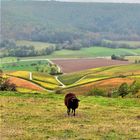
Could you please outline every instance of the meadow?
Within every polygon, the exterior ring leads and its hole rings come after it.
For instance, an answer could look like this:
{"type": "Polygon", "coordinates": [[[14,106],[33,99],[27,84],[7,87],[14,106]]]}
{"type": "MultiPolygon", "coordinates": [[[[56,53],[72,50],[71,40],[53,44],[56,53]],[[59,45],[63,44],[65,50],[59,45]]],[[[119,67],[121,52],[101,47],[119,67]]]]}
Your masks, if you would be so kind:
{"type": "Polygon", "coordinates": [[[140,48],[140,41],[134,41],[122,40],[116,41],[106,40],[104,41],[114,43],[121,44],[128,45],[133,48],[133,47],[136,48],[140,48]]]}
{"type": "Polygon", "coordinates": [[[78,140],[82,140],[105,139],[109,139],[113,140],[118,139],[140,139],[140,116],[139,112],[140,108],[140,100],[135,98],[136,99],[132,99],[126,98],[125,99],[119,98],[112,98],[81,96],[77,96],[81,100],[79,107],[76,112],[76,116],[67,116],[66,109],[63,102],[64,95],[52,94],[53,93],[43,94],[36,93],[28,94],[24,94],[13,92],[0,92],[1,108],[1,130],[2,128],[1,135],[2,139],[8,139],[12,140],[19,139],[45,139],[78,140]]]}
{"type": "MultiPolygon", "coordinates": [[[[110,58],[110,56],[114,54],[117,55],[132,56],[136,56],[140,57],[139,54],[140,56],[140,48],[136,49],[132,49],[120,48],[115,48],[117,49],[103,47],[99,46],[101,47],[95,46],[94,46],[87,48],[83,48],[80,50],[62,50],[56,51],[49,55],[43,56],[27,57],[23,57],[19,58],[22,60],[33,59],[47,59],[64,58],[91,58],[102,57],[106,57],[110,58]]],[[[7,62],[9,61],[7,60],[6,60],[7,62]]],[[[13,56],[12,58],[14,58],[13,56]]],[[[15,59],[17,59],[16,57],[15,59]]]]}
{"type": "Polygon", "coordinates": [[[140,48],[136,49],[133,49],[119,48],[116,49],[103,47],[92,46],[94,47],[87,48],[83,48],[80,50],[64,50],[56,51],[50,55],[48,55],[48,58],[80,58],[87,57],[85,58],[92,57],[109,57],[113,54],[118,55],[126,55],[131,56],[136,55],[140,55],[140,48]]]}
{"type": "Polygon", "coordinates": [[[0,68],[4,70],[5,71],[18,71],[23,70],[21,71],[25,70],[24,71],[30,70],[28,71],[36,71],[42,68],[42,70],[45,66],[47,70],[48,68],[49,70],[49,65],[48,67],[49,62],[46,60],[27,60],[29,59],[23,60],[17,60],[17,58],[13,58],[13,59],[9,61],[10,58],[5,58],[5,61],[3,60],[4,61],[0,64],[0,68]]]}
{"type": "Polygon", "coordinates": [[[21,40],[17,40],[16,43],[17,46],[25,46],[23,45],[28,46],[34,46],[35,48],[35,50],[41,50],[49,47],[50,46],[56,46],[54,44],[42,42],[34,41],[21,40]]]}

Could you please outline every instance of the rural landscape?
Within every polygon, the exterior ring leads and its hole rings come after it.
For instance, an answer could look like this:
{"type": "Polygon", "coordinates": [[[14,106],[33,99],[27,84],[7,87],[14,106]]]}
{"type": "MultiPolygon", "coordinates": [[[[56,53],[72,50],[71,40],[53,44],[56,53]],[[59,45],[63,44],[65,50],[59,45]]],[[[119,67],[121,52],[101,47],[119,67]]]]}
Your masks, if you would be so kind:
{"type": "Polygon", "coordinates": [[[52,1],[34,1],[30,0],[24,1],[16,1],[8,0],[6,1],[1,1],[1,18],[0,23],[1,27],[0,54],[0,104],[1,117],[0,121],[1,125],[0,134],[2,140],[17,140],[21,139],[26,140],[28,139],[41,140],[129,140],[133,139],[140,140],[140,25],[140,4],[131,3],[120,3],[74,2],[52,1]],[[69,93],[74,93],[79,102],[79,105],[75,112],[75,116],[67,114],[67,108],[64,103],[64,98],[69,93]]]}

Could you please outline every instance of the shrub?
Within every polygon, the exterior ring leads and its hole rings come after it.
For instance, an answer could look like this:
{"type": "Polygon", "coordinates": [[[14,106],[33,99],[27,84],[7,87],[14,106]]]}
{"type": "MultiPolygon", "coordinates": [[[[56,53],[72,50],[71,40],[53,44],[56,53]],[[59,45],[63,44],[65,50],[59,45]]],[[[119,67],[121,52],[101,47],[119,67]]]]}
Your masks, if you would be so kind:
{"type": "Polygon", "coordinates": [[[56,90],[55,93],[58,94],[63,94],[62,90],[56,90]]]}
{"type": "Polygon", "coordinates": [[[132,94],[133,95],[137,93],[139,91],[140,87],[140,83],[139,83],[135,81],[130,85],[130,91],[132,94]]]}
{"type": "Polygon", "coordinates": [[[85,94],[88,96],[105,96],[104,91],[101,89],[95,88],[93,89],[87,93],[85,94]]]}
{"type": "Polygon", "coordinates": [[[118,89],[118,92],[119,96],[123,96],[122,97],[126,96],[129,92],[128,84],[126,83],[122,83],[118,89]]]}
{"type": "Polygon", "coordinates": [[[0,90],[3,91],[16,91],[16,85],[12,83],[11,84],[9,80],[3,80],[5,81],[1,82],[0,86],[0,90]]]}

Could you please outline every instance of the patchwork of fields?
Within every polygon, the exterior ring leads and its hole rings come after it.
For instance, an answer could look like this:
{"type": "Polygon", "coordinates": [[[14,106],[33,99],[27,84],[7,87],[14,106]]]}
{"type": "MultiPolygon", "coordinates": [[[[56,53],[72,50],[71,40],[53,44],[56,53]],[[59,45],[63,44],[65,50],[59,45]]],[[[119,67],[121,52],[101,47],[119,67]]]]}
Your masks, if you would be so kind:
{"type": "MultiPolygon", "coordinates": [[[[111,89],[116,88],[121,84],[125,82],[129,84],[130,84],[135,81],[139,81],[138,75],[139,77],[140,73],[140,64],[130,64],[134,61],[120,61],[101,58],[97,58],[95,59],[57,59],[59,60],[54,59],[51,61],[47,59],[28,59],[24,60],[12,59],[13,61],[2,63],[1,66],[5,72],[12,80],[9,81],[13,82],[18,87],[18,91],[23,91],[24,88],[28,90],[32,90],[35,89],[39,91],[38,87],[41,89],[46,90],[46,92],[52,91],[53,92],[62,89],[64,93],[69,92],[74,92],[78,94],[84,94],[88,92],[95,87],[105,89],[106,93],[107,92],[111,89]],[[51,64],[53,63],[57,64],[65,74],[60,75],[56,76],[48,74],[49,70],[49,66],[51,62],[51,64]],[[36,70],[37,65],[39,68],[44,67],[47,69],[47,72],[40,72],[36,70]],[[17,77],[19,80],[19,84],[16,79],[17,77]],[[30,85],[31,83],[32,85],[31,87],[30,85]],[[26,83],[29,83],[29,87],[28,84],[26,83]]],[[[128,58],[133,60],[138,58],[140,58],[135,56],[134,59],[132,56],[128,58]]]]}
{"type": "MultiPolygon", "coordinates": [[[[132,84],[135,80],[139,82],[140,69],[140,65],[138,64],[127,64],[129,62],[122,62],[126,64],[125,65],[118,65],[99,67],[85,70],[72,73],[69,73],[58,76],[55,76],[45,73],[30,71],[17,71],[9,72],[5,73],[10,76],[12,80],[9,81],[13,82],[18,87],[18,91],[22,91],[21,88],[30,89],[35,89],[40,90],[35,87],[41,87],[39,88],[48,91],[57,91],[58,89],[62,89],[64,93],[71,92],[73,92],[77,94],[84,94],[88,92],[92,89],[96,87],[102,89],[107,93],[109,90],[114,89],[118,87],[123,83],[125,82],[129,84],[132,84]],[[16,77],[19,79],[19,83],[17,82],[16,77]],[[29,77],[31,73],[32,77],[29,77]],[[22,79],[20,81],[19,77],[20,78],[22,79]],[[23,79],[25,80],[23,82],[22,78],[23,79]],[[32,84],[32,86],[29,85],[32,84]]],[[[87,63],[88,62],[89,62],[93,65],[91,67],[96,64],[97,64],[98,60],[100,60],[100,62],[104,62],[101,60],[105,60],[105,59],[85,59],[83,65],[87,63]]],[[[107,63],[102,63],[98,65],[104,64],[102,65],[109,65],[116,63],[116,64],[121,62],[119,61],[113,61],[106,59],[106,62],[107,63]]],[[[79,67],[78,62],[79,64],[80,60],[76,58],[78,67],[79,67]]],[[[70,61],[74,63],[75,59],[71,60],[70,61]]],[[[66,65],[65,67],[69,64],[67,63],[63,63],[66,65]]],[[[69,61],[67,60],[62,60],[63,61],[69,61]]],[[[82,62],[80,65],[82,66],[82,62]]],[[[76,64],[75,67],[73,68],[76,68],[76,64]]],[[[62,61],[60,60],[58,60],[58,61],[62,61]]],[[[82,67],[81,70],[83,69],[82,67]]]]}

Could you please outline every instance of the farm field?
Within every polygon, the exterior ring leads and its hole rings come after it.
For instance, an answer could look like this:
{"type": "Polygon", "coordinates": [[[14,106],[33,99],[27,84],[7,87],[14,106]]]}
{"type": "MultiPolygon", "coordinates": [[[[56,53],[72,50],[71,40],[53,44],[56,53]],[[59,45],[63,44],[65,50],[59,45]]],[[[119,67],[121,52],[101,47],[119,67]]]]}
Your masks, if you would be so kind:
{"type": "Polygon", "coordinates": [[[59,80],[65,84],[68,85],[74,84],[72,85],[77,85],[78,83],[81,84],[81,82],[84,83],[88,83],[89,81],[91,82],[92,80],[95,81],[99,79],[101,80],[101,79],[114,77],[118,76],[118,77],[122,75],[126,76],[129,75],[133,75],[140,74],[140,64],[129,64],[131,65],[117,66],[110,66],[98,68],[86,70],[84,71],[78,72],[67,74],[66,74],[59,76],[59,80]]]}
{"type": "Polygon", "coordinates": [[[60,84],[56,79],[55,76],[54,76],[44,73],[33,72],[32,77],[33,75],[33,79],[39,81],[46,82],[57,85],[61,85],[60,84]]]}
{"type": "Polygon", "coordinates": [[[135,79],[134,77],[132,78],[128,77],[126,78],[116,78],[104,79],[97,81],[99,80],[96,80],[86,84],[77,86],[67,89],[64,92],[66,93],[71,92],[75,93],[79,95],[83,95],[89,92],[95,88],[96,88],[100,89],[104,91],[104,95],[107,96],[108,92],[111,92],[109,91],[114,90],[118,88],[121,84],[125,82],[126,83],[129,85],[133,83],[135,79]]]}
{"type": "Polygon", "coordinates": [[[4,63],[6,63],[17,62],[17,58],[15,57],[2,57],[4,58],[0,58],[0,66],[4,63]]]}
{"type": "Polygon", "coordinates": [[[12,77],[8,78],[9,82],[15,84],[17,88],[23,88],[37,91],[44,91],[44,89],[33,83],[29,81],[15,77],[12,77]]]}
{"type": "MultiPolygon", "coordinates": [[[[26,70],[33,71],[37,71],[37,70],[42,68],[40,67],[47,67],[45,68],[49,70],[49,65],[48,67],[49,62],[46,60],[31,60],[25,59],[27,60],[21,60],[13,62],[15,61],[10,61],[6,60],[8,61],[4,63],[4,61],[0,66],[0,68],[4,70],[5,71],[18,71],[22,70],[23,72],[23,70],[28,71],[26,70]]],[[[13,60],[16,60],[16,58],[14,59],[13,57],[13,60]]]]}
{"type": "Polygon", "coordinates": [[[102,57],[106,57],[111,58],[109,57],[113,54],[118,55],[122,55],[135,56],[140,54],[140,48],[136,49],[131,49],[121,48],[115,49],[103,47],[92,46],[94,47],[84,48],[80,49],[82,50],[64,50],[56,51],[49,55],[43,56],[27,57],[23,57],[19,58],[22,60],[31,59],[46,59],[63,58],[91,58],[102,57]]]}
{"type": "Polygon", "coordinates": [[[95,57],[109,57],[113,54],[118,55],[130,55],[128,56],[139,55],[140,53],[140,48],[136,49],[128,49],[122,48],[114,49],[110,48],[100,47],[92,46],[94,47],[87,48],[83,48],[80,50],[74,51],[76,50],[72,51],[74,50],[64,50],[56,51],[50,55],[48,55],[48,58],[80,58],[95,57]]]}
{"type": "Polygon", "coordinates": [[[123,44],[129,45],[129,46],[133,48],[133,47],[138,48],[140,48],[140,41],[129,41],[121,40],[117,41],[105,40],[105,41],[114,43],[123,44]]]}
{"type": "Polygon", "coordinates": [[[128,60],[130,61],[128,62],[131,62],[140,61],[140,55],[138,56],[128,56],[124,57],[128,60]]]}
{"type": "Polygon", "coordinates": [[[129,64],[129,62],[127,61],[122,61],[114,60],[99,58],[95,58],[97,59],[67,59],[51,60],[56,64],[62,69],[63,73],[70,73],[84,70],[88,69],[101,67],[106,66],[116,65],[129,64]]]}
{"type": "Polygon", "coordinates": [[[30,46],[34,46],[36,50],[41,50],[46,48],[50,46],[56,46],[54,44],[41,42],[33,41],[21,40],[17,40],[16,43],[16,45],[21,46],[25,46],[23,45],[30,46]]]}
{"type": "Polygon", "coordinates": [[[1,135],[2,139],[8,139],[12,140],[17,139],[52,139],[71,140],[75,139],[79,140],[82,139],[84,140],[91,139],[140,139],[140,116],[139,112],[140,108],[140,100],[136,98],[134,99],[124,98],[126,99],[116,98],[107,98],[101,97],[77,96],[81,100],[79,107],[76,112],[76,117],[70,116],[69,118],[66,113],[66,108],[63,103],[64,95],[52,94],[25,94],[10,92],[0,92],[1,110],[1,129],[2,127],[1,135]]]}
{"type": "MultiPolygon", "coordinates": [[[[28,71],[16,71],[14,72],[6,73],[10,76],[12,76],[17,77],[22,79],[20,80],[24,79],[36,84],[41,87],[51,90],[55,90],[54,89],[59,87],[60,86],[62,85],[57,81],[55,77],[48,74],[35,72],[32,73],[32,79],[30,79],[30,72],[28,71]]],[[[30,89],[30,86],[27,87],[30,89]]],[[[17,85],[18,87],[18,84],[17,85]]]]}

